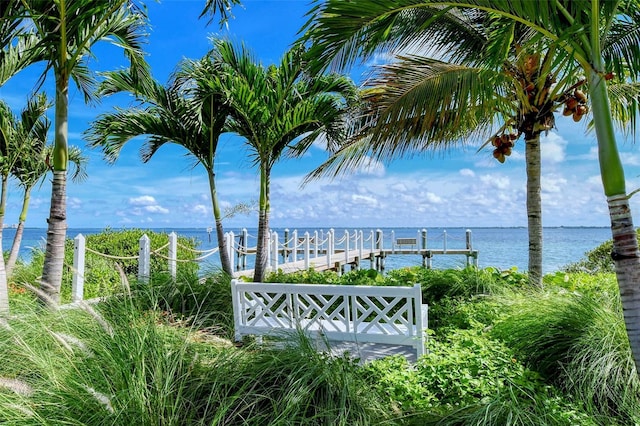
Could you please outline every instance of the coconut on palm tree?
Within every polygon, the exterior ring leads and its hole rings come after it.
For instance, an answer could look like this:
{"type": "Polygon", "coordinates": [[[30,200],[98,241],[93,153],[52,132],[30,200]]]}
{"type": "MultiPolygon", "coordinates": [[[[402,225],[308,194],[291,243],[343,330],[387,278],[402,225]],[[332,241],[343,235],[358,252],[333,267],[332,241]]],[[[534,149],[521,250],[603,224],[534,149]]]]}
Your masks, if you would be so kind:
{"type": "Polygon", "coordinates": [[[137,107],[120,110],[100,115],[90,127],[86,134],[91,146],[101,148],[109,162],[116,161],[123,146],[133,138],[143,135],[146,139],[141,154],[142,161],[147,163],[165,143],[174,143],[183,147],[204,167],[207,173],[221,261],[223,271],[228,274],[233,273],[227,251],[224,245],[224,233],[221,212],[215,178],[215,163],[218,140],[224,129],[229,111],[219,93],[214,92],[201,103],[182,87],[187,84],[192,84],[195,91],[201,85],[215,84],[215,73],[210,72],[206,61],[185,61],[180,68],[180,79],[172,80],[166,87],[151,78],[143,82],[136,82],[128,72],[115,72],[106,74],[106,78],[101,87],[102,95],[125,91],[134,95],[141,105],[137,107]]]}
{"type": "Polygon", "coordinates": [[[64,259],[64,245],[66,234],[66,182],[68,162],[68,117],[69,83],[72,79],[87,101],[92,99],[91,91],[94,79],[88,67],[88,61],[92,54],[91,50],[98,41],[106,40],[123,49],[135,75],[146,68],[142,50],[142,44],[147,20],[144,9],[132,0],[54,0],[50,1],[24,0],[10,3],[18,5],[6,15],[20,24],[14,27],[14,37],[3,38],[3,49],[24,31],[34,31],[40,60],[47,62],[46,72],[52,69],[55,81],[55,93],[54,148],[51,160],[53,175],[50,211],[48,222],[47,241],[41,286],[53,301],[59,301],[64,259]]]}
{"type": "Polygon", "coordinates": [[[262,281],[266,272],[270,207],[270,183],[273,166],[286,154],[301,155],[316,140],[322,135],[330,145],[343,140],[346,115],[357,98],[357,91],[349,78],[335,74],[312,77],[306,74],[307,55],[302,46],[295,46],[285,53],[279,64],[266,67],[258,63],[244,46],[239,47],[226,40],[214,40],[214,47],[210,54],[213,68],[219,70],[224,97],[230,108],[229,130],[244,138],[254,164],[259,168],[260,184],[258,230],[254,281],[262,281]]]}
{"type": "MultiPolygon", "coordinates": [[[[338,65],[349,64],[362,54],[371,54],[375,45],[421,42],[421,37],[407,33],[400,39],[390,38],[398,30],[394,25],[394,20],[405,15],[429,14],[434,18],[424,22],[429,26],[446,26],[455,21],[439,18],[461,14],[486,13],[513,26],[522,25],[532,32],[530,39],[522,48],[534,48],[536,43],[542,43],[550,49],[556,49],[567,62],[560,69],[581,69],[587,77],[582,88],[589,96],[598,145],[600,169],[604,190],[609,208],[614,245],[613,254],[627,329],[636,365],[640,372],[640,256],[625,184],[624,172],[620,159],[614,131],[614,119],[618,118],[636,124],[638,93],[636,81],[640,72],[640,4],[634,0],[612,1],[590,0],[558,0],[541,2],[521,1],[499,2],[488,0],[466,0],[462,1],[432,0],[418,3],[401,0],[390,2],[378,2],[363,0],[344,2],[329,0],[317,4],[313,12],[311,31],[316,42],[315,50],[325,65],[334,60],[338,65]],[[607,80],[614,81],[618,88],[633,87],[627,94],[607,90],[607,80]],[[611,94],[618,95],[626,101],[611,106],[609,99],[611,94]],[[372,20],[369,12],[378,13],[378,18],[372,20]]],[[[499,27],[489,38],[494,41],[491,52],[504,49],[499,27]]],[[[553,78],[554,67],[540,69],[540,77],[553,78]]]]}

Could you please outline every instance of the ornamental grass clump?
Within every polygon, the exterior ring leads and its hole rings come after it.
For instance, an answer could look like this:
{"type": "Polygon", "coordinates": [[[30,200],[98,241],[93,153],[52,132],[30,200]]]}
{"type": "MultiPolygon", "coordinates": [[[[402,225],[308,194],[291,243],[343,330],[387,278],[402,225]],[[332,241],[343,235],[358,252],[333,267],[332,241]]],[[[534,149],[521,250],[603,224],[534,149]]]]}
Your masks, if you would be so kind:
{"type": "Polygon", "coordinates": [[[197,312],[187,321],[167,311],[147,309],[166,305],[152,285],[147,293],[135,286],[131,295],[115,296],[97,304],[53,311],[35,305],[32,311],[0,323],[0,425],[45,425],[60,424],[105,425],[187,425],[208,424],[244,425],[283,424],[334,425],[375,425],[388,416],[376,394],[365,385],[356,362],[346,358],[333,358],[317,353],[309,342],[303,338],[283,347],[234,346],[230,341],[214,336],[207,337],[208,329],[198,330],[191,325],[198,323],[197,312]]]}
{"type": "Polygon", "coordinates": [[[640,422],[640,383],[631,354],[623,320],[619,298],[616,291],[604,292],[599,295],[562,291],[550,291],[545,293],[536,292],[511,303],[508,314],[494,326],[493,335],[501,339],[521,356],[528,366],[537,371],[550,382],[573,397],[597,416],[604,416],[609,424],[634,424],[640,422]]]}

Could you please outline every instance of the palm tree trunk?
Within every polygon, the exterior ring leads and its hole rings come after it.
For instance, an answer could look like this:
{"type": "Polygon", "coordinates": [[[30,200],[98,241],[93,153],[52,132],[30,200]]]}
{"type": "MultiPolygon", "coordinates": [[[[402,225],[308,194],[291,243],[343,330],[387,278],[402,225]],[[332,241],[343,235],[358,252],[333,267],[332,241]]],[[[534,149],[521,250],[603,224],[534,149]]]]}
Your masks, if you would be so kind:
{"type": "Polygon", "coordinates": [[[59,303],[63,271],[66,231],[66,171],[53,171],[53,177],[50,212],[48,223],[47,237],[41,287],[54,303],[59,303]]]}
{"type": "Polygon", "coordinates": [[[598,143],[599,162],[602,180],[610,214],[613,243],[612,257],[614,260],[627,334],[638,374],[640,374],[640,256],[637,239],[626,189],[624,172],[617,147],[605,81],[600,75],[592,71],[589,75],[589,81],[594,122],[598,143]]]}
{"type": "Polygon", "coordinates": [[[52,301],[48,302],[60,303],[60,291],[63,273],[65,241],[67,224],[66,219],[66,187],[68,146],[67,141],[68,133],[68,79],[56,74],[55,128],[55,140],[53,154],[53,177],[50,210],[48,221],[47,239],[41,286],[43,290],[52,301]]]}
{"type": "Polygon", "coordinates": [[[9,313],[9,304],[8,287],[6,269],[5,270],[4,254],[2,248],[2,238],[6,204],[8,176],[2,176],[2,181],[0,191],[0,315],[5,315],[9,313]]]}
{"type": "Polygon", "coordinates": [[[25,188],[25,193],[24,193],[22,210],[19,219],[19,221],[13,241],[6,267],[6,272],[7,276],[11,276],[13,269],[15,266],[20,248],[23,235],[24,228],[24,224],[26,220],[27,213],[29,205],[31,188],[25,188]]]}
{"type": "Polygon", "coordinates": [[[254,282],[262,282],[266,273],[267,261],[269,222],[269,189],[270,171],[268,167],[261,165],[260,188],[259,214],[257,243],[254,276],[253,278],[254,282]]]}
{"type": "Polygon", "coordinates": [[[543,240],[542,214],[541,197],[541,163],[540,134],[536,131],[536,136],[526,141],[525,139],[527,188],[526,200],[528,224],[528,229],[529,247],[528,274],[529,284],[533,287],[542,287],[542,262],[543,240]]]}
{"type": "Polygon", "coordinates": [[[229,256],[224,243],[224,232],[221,214],[215,181],[215,176],[212,170],[207,167],[212,204],[213,213],[215,221],[217,238],[219,250],[219,254],[222,268],[225,273],[231,276],[233,275],[233,271],[231,267],[229,256]]]}

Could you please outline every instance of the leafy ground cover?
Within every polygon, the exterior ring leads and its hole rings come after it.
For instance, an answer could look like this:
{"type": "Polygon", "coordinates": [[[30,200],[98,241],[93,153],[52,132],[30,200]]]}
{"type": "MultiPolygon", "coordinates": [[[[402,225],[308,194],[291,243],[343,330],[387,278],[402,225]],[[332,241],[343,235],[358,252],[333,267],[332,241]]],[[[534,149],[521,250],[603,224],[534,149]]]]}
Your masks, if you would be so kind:
{"type": "Polygon", "coordinates": [[[293,274],[272,273],[270,281],[330,283],[348,285],[422,285],[424,301],[430,304],[428,353],[412,365],[402,357],[391,357],[360,365],[355,359],[333,358],[315,352],[302,336],[282,347],[260,346],[248,339],[241,347],[233,343],[229,278],[219,273],[202,274],[183,268],[175,282],[159,272],[149,284],[130,282],[131,295],[123,294],[91,307],[53,312],[39,307],[31,293],[15,281],[12,290],[12,305],[21,314],[0,323],[0,424],[165,425],[534,425],[631,425],[640,423],[640,385],[625,334],[615,277],[611,273],[560,272],[546,276],[543,289],[527,288],[527,276],[515,270],[480,269],[440,270],[408,268],[382,275],[372,271],[355,271],[342,275],[309,271],[293,274]]]}

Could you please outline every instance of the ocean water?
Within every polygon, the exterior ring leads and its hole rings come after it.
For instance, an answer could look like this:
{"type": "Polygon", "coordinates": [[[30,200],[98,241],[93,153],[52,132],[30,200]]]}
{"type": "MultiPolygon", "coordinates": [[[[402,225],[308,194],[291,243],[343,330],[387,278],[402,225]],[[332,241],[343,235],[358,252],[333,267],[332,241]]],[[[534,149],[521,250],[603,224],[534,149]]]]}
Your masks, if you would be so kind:
{"type": "MultiPolygon", "coordinates": [[[[528,240],[526,228],[469,228],[471,232],[472,247],[479,252],[478,263],[481,268],[491,266],[503,269],[515,267],[522,271],[526,271],[528,262],[528,240]]],[[[612,237],[610,229],[605,227],[555,227],[544,229],[543,268],[545,273],[557,271],[567,264],[580,260],[586,252],[612,237]]],[[[440,249],[444,247],[445,241],[448,249],[464,248],[466,244],[466,228],[427,228],[427,247],[431,249],[440,249]]],[[[180,235],[195,238],[199,243],[199,249],[206,250],[217,247],[215,232],[209,232],[204,228],[167,229],[154,229],[154,231],[175,232],[180,235]]],[[[21,252],[22,258],[29,259],[32,248],[43,248],[47,229],[39,228],[25,228],[21,252]]],[[[390,255],[385,261],[387,270],[423,264],[420,255],[390,255]]],[[[386,248],[390,247],[392,230],[396,238],[414,237],[421,241],[419,232],[423,228],[382,228],[386,248]]],[[[432,263],[434,268],[462,267],[465,263],[465,256],[448,256],[434,256],[432,263]]],[[[87,235],[98,233],[103,230],[95,228],[70,228],[67,234],[70,239],[80,233],[87,235]]],[[[3,249],[8,251],[16,231],[7,227],[3,234],[3,249]]],[[[298,233],[300,237],[306,232],[313,234],[317,230],[320,236],[327,232],[329,228],[319,229],[299,228],[298,233]]],[[[202,267],[207,268],[214,268],[220,265],[216,255],[212,255],[202,267]]],[[[249,245],[255,246],[256,229],[249,229],[249,245]]],[[[334,228],[336,238],[344,235],[345,228],[334,228]]],[[[370,235],[371,228],[362,228],[365,239],[370,235]]],[[[243,230],[231,228],[225,231],[232,231],[237,237],[243,230]]],[[[282,242],[283,229],[274,228],[279,234],[282,242]]],[[[362,267],[368,266],[366,261],[362,267]]]]}

